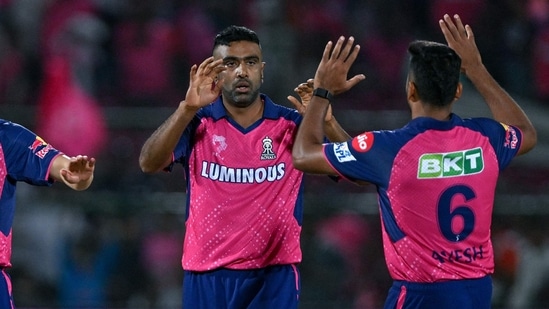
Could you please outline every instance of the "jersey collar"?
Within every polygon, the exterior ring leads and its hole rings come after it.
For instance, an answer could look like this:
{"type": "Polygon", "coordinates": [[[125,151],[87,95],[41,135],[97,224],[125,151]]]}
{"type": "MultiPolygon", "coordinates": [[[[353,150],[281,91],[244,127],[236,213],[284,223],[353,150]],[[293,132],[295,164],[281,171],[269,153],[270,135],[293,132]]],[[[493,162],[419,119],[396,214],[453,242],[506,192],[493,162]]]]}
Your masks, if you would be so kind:
{"type": "Polygon", "coordinates": [[[450,119],[445,121],[436,120],[436,119],[428,117],[419,117],[414,119],[410,121],[409,125],[413,127],[426,129],[449,130],[453,128],[457,125],[463,121],[457,114],[451,113],[450,115],[450,119]]]}
{"type": "MultiPolygon", "coordinates": [[[[276,119],[278,115],[277,110],[274,103],[268,96],[264,94],[260,94],[260,97],[264,103],[264,107],[263,118],[276,119]]],[[[216,121],[222,118],[228,117],[228,116],[222,102],[222,98],[221,96],[213,102],[211,106],[212,108],[212,116],[216,121]]]]}

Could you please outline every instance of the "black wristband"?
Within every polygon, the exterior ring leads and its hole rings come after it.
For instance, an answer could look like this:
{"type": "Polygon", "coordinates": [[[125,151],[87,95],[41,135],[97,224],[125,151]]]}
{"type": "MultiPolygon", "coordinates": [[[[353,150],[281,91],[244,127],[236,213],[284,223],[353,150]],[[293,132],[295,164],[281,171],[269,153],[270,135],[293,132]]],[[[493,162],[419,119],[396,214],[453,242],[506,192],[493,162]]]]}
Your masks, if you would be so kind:
{"type": "Polygon", "coordinates": [[[313,90],[313,95],[316,96],[326,99],[329,101],[332,101],[333,99],[333,94],[331,94],[328,90],[321,88],[317,88],[313,90]]]}

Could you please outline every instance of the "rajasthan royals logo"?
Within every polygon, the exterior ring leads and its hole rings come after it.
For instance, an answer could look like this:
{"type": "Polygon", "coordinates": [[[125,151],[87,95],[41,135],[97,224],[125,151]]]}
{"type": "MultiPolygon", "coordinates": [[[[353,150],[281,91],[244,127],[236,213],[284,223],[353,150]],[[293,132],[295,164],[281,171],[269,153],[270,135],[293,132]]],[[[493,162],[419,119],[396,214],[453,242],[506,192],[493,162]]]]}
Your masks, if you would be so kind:
{"type": "Polygon", "coordinates": [[[273,153],[273,148],[272,139],[267,136],[263,140],[263,150],[261,156],[261,160],[272,160],[276,159],[276,156],[274,152],[273,153]]]}

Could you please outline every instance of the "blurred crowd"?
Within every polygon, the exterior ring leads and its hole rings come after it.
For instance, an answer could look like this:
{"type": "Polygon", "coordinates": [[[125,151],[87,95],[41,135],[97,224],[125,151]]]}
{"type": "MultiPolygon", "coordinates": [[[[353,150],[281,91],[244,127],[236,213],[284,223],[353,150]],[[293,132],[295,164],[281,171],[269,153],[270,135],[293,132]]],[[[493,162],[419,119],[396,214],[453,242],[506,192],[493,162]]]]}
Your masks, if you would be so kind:
{"type": "Polygon", "coordinates": [[[367,94],[367,102],[347,102],[355,108],[374,109],[405,109],[399,92],[394,89],[402,84],[407,43],[416,38],[442,41],[437,21],[445,13],[459,13],[464,21],[472,25],[486,65],[507,90],[516,94],[544,100],[549,99],[549,3],[545,0],[420,0],[414,1],[396,0],[386,1],[320,0],[293,1],[283,0],[242,0],[228,1],[214,0],[198,1],[156,0],[1,0],[0,5],[0,97],[2,104],[37,104],[38,93],[52,63],[58,58],[64,59],[71,68],[73,81],[101,105],[146,106],[166,105],[172,106],[184,96],[187,84],[189,67],[211,54],[213,37],[218,30],[230,24],[245,25],[257,31],[261,39],[267,64],[265,91],[278,99],[283,98],[300,82],[312,75],[325,44],[341,35],[353,35],[363,49],[354,70],[364,72],[370,77],[355,93],[356,100],[367,94]]]}
{"type": "MultiPolygon", "coordinates": [[[[266,64],[263,91],[283,106],[296,85],[313,76],[326,41],[352,35],[361,46],[361,53],[352,70],[366,75],[367,79],[340,100],[337,108],[356,110],[407,110],[403,97],[407,45],[413,38],[444,42],[437,23],[444,13],[459,13],[464,21],[472,26],[485,64],[505,89],[514,95],[549,104],[549,0],[301,0],[0,0],[0,107],[27,107],[35,113],[29,126],[58,148],[100,157],[94,189],[114,191],[123,196],[112,198],[123,200],[137,192],[183,191],[183,181],[163,181],[162,176],[143,176],[136,164],[141,143],[154,129],[141,123],[124,127],[116,126],[117,119],[125,117],[124,108],[175,108],[187,91],[189,67],[211,55],[213,39],[217,31],[231,24],[244,25],[256,31],[260,37],[266,64]],[[119,115],[105,115],[105,108],[121,107],[119,115]]],[[[178,308],[180,300],[181,271],[179,262],[184,225],[179,212],[140,212],[117,215],[69,210],[58,205],[27,205],[23,202],[17,212],[20,239],[13,239],[21,247],[14,250],[14,288],[16,300],[20,307],[91,308],[178,308]]],[[[383,265],[377,216],[343,213],[319,213],[305,221],[303,280],[303,308],[377,308],[382,301],[390,281],[383,265]]],[[[498,265],[494,302],[495,308],[541,308],[548,303],[549,249],[542,224],[524,224],[521,218],[512,220],[506,217],[495,228],[498,265]]]]}

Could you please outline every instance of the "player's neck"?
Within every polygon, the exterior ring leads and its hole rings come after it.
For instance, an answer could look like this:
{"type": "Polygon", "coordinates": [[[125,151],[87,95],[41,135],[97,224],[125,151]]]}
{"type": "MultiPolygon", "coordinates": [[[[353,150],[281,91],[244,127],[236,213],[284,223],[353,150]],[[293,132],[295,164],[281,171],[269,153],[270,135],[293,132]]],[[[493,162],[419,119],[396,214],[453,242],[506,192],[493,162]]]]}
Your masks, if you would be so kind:
{"type": "Polygon", "coordinates": [[[264,105],[263,101],[260,98],[247,107],[239,107],[233,106],[229,104],[224,104],[228,115],[237,123],[242,127],[245,128],[249,127],[263,117],[264,105]]]}
{"type": "Polygon", "coordinates": [[[412,119],[420,117],[428,117],[433,118],[440,121],[446,121],[450,119],[451,111],[450,106],[441,107],[437,107],[426,104],[417,104],[412,107],[412,119]]]}

